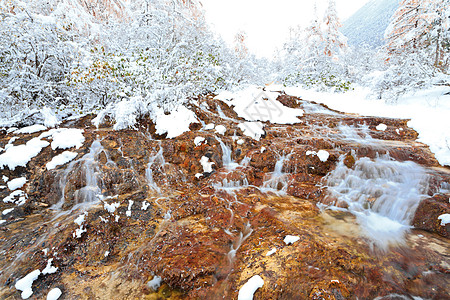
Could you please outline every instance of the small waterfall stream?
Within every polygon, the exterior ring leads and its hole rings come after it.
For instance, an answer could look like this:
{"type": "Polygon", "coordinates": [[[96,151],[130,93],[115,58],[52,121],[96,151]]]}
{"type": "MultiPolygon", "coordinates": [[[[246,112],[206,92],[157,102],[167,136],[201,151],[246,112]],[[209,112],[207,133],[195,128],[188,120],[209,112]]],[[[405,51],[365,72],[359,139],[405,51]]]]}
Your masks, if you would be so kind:
{"type": "Polygon", "coordinates": [[[384,247],[392,242],[399,241],[407,231],[411,228],[410,223],[421,200],[426,197],[429,177],[422,167],[412,162],[400,162],[392,160],[387,154],[372,160],[366,157],[358,159],[353,168],[346,167],[341,159],[336,169],[326,176],[326,182],[331,199],[335,199],[334,204],[328,209],[346,210],[355,215],[366,236],[374,241],[379,246],[384,247]]]}
{"type": "Polygon", "coordinates": [[[154,172],[153,168],[157,168],[161,171],[163,171],[163,168],[166,162],[165,161],[163,154],[163,148],[160,143],[158,152],[157,153],[149,158],[149,162],[147,165],[146,172],[146,176],[147,182],[150,188],[157,192],[159,194],[161,194],[161,190],[158,186],[154,180],[154,172]]]}
{"type": "Polygon", "coordinates": [[[283,167],[285,162],[291,158],[292,152],[287,155],[281,155],[277,161],[275,165],[274,170],[271,175],[270,178],[263,182],[261,189],[261,191],[266,192],[271,192],[280,193],[284,194],[286,192],[288,180],[288,173],[283,172],[283,167]]]}

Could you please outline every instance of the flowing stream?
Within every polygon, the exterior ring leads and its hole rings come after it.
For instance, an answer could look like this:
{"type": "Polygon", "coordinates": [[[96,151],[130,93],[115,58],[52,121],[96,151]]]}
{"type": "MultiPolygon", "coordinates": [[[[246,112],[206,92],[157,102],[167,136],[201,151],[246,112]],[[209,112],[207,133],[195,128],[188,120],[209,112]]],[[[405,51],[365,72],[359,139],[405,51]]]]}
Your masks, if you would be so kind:
{"type": "Polygon", "coordinates": [[[374,159],[365,157],[358,159],[352,168],[348,168],[341,159],[337,168],[326,177],[326,182],[331,199],[335,199],[329,209],[345,210],[355,215],[366,236],[375,242],[378,246],[385,247],[390,243],[400,241],[406,232],[411,228],[410,223],[421,200],[425,198],[428,187],[429,176],[422,167],[412,162],[400,162],[392,160],[387,154],[374,159]]]}

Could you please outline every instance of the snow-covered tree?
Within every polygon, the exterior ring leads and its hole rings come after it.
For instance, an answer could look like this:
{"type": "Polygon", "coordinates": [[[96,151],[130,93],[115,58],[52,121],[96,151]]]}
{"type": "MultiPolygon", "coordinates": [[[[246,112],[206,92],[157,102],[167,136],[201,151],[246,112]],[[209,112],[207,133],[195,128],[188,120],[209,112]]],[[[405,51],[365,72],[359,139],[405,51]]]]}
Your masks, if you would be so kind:
{"type": "Polygon", "coordinates": [[[324,39],[324,53],[330,57],[340,53],[346,50],[347,46],[347,38],[338,30],[341,26],[336,10],[336,5],[335,0],[329,0],[327,9],[325,13],[324,20],[324,29],[323,33],[324,39]]]}

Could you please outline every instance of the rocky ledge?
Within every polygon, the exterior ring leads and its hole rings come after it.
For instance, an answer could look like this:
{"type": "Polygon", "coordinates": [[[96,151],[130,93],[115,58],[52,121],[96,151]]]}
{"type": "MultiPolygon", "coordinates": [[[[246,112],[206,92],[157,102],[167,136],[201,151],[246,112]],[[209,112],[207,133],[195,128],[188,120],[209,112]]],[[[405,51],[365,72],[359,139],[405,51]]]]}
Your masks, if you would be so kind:
{"type": "MultiPolygon", "coordinates": [[[[254,293],[253,299],[412,299],[418,297],[429,299],[448,299],[450,287],[448,246],[449,224],[442,225],[439,216],[449,213],[450,169],[439,165],[428,147],[415,141],[417,133],[407,126],[407,120],[388,119],[344,114],[315,103],[282,94],[278,99],[282,105],[305,111],[296,124],[283,125],[264,122],[264,135],[258,140],[246,135],[239,125],[245,121],[229,105],[210,96],[199,97],[190,108],[201,122],[192,124],[190,130],[171,140],[156,134],[155,125],[143,116],[134,130],[114,131],[108,122],[100,128],[92,126],[93,115],[65,122],[60,127],[81,129],[85,140],[79,147],[70,149],[77,155],[72,161],[51,169],[45,166],[56,156],[66,150],[45,147],[25,165],[11,169],[6,166],[0,171],[6,186],[0,190],[0,196],[11,201],[1,201],[2,219],[0,226],[0,299],[15,299],[25,296],[17,286],[18,280],[35,270],[41,270],[40,275],[31,281],[32,299],[43,299],[52,287],[62,290],[61,299],[237,299],[240,289],[257,274],[264,282],[254,293]],[[390,173],[402,175],[420,169],[425,179],[419,181],[420,204],[412,204],[413,215],[404,217],[415,227],[382,242],[367,230],[349,198],[353,188],[333,188],[369,174],[367,180],[382,178],[387,171],[379,171],[382,164],[390,173]],[[6,183],[23,176],[27,181],[14,196],[6,183]],[[373,170],[368,173],[357,173],[370,165],[373,170]]],[[[402,210],[380,201],[396,197],[386,192],[403,182],[393,179],[367,195],[362,205],[364,213],[382,213],[381,205],[391,210],[402,210]]],[[[40,132],[17,134],[4,131],[0,138],[0,147],[5,148],[9,144],[20,145],[40,136],[40,132]]],[[[411,192],[400,190],[401,195],[411,192]]]]}

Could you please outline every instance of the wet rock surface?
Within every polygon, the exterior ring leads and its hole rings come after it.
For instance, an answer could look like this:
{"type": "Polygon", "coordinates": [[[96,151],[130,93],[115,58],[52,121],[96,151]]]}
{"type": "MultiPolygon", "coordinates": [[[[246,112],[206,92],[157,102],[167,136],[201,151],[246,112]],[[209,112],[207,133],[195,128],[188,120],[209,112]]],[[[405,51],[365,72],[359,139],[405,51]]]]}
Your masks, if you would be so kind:
{"type": "MultiPolygon", "coordinates": [[[[85,141],[82,147],[70,150],[78,153],[75,160],[47,171],[45,164],[62,151],[46,147],[24,167],[1,169],[1,175],[11,179],[24,176],[28,179],[23,189],[27,198],[23,205],[0,201],[0,211],[15,208],[11,213],[3,214],[0,226],[0,299],[20,299],[20,292],[14,286],[16,281],[36,269],[43,270],[51,257],[57,272],[40,276],[34,281],[32,298],[43,299],[51,288],[58,287],[63,291],[62,299],[236,299],[240,288],[254,275],[261,275],[265,284],[255,292],[254,299],[389,299],[395,297],[438,299],[450,299],[449,289],[448,224],[443,227],[437,217],[450,211],[448,188],[450,169],[440,166],[427,147],[415,141],[418,134],[406,126],[407,120],[355,116],[332,111],[323,106],[282,94],[278,99],[285,106],[302,109],[306,112],[297,125],[264,124],[265,136],[258,141],[246,136],[237,125],[243,121],[232,108],[210,96],[202,97],[190,105],[202,123],[191,126],[191,130],[174,139],[154,135],[156,127],[148,120],[142,119],[137,130],[114,131],[107,124],[98,129],[91,125],[92,115],[65,123],[62,127],[82,128],[85,141]],[[379,248],[361,229],[354,214],[344,210],[324,210],[323,205],[347,206],[330,195],[327,188],[327,178],[340,162],[350,170],[355,169],[360,158],[374,159],[387,154],[391,160],[413,162],[425,169],[430,182],[424,198],[418,206],[412,224],[416,228],[386,249],[379,248]],[[227,127],[223,135],[202,126],[211,123],[227,127]],[[155,290],[146,283],[157,275],[163,281],[155,290]],[[212,164],[212,172],[205,172],[200,160],[204,157],[212,164]],[[283,241],[288,234],[299,238],[291,245],[283,241]],[[204,137],[205,141],[195,146],[195,137],[204,137]],[[388,125],[385,131],[375,129],[381,123],[388,125]]],[[[40,134],[22,134],[13,144],[19,145],[40,134]]],[[[2,133],[0,147],[4,148],[14,133],[2,133]]],[[[3,200],[12,193],[7,187],[0,190],[3,200]]],[[[367,199],[370,207],[375,199],[367,199]]]]}

